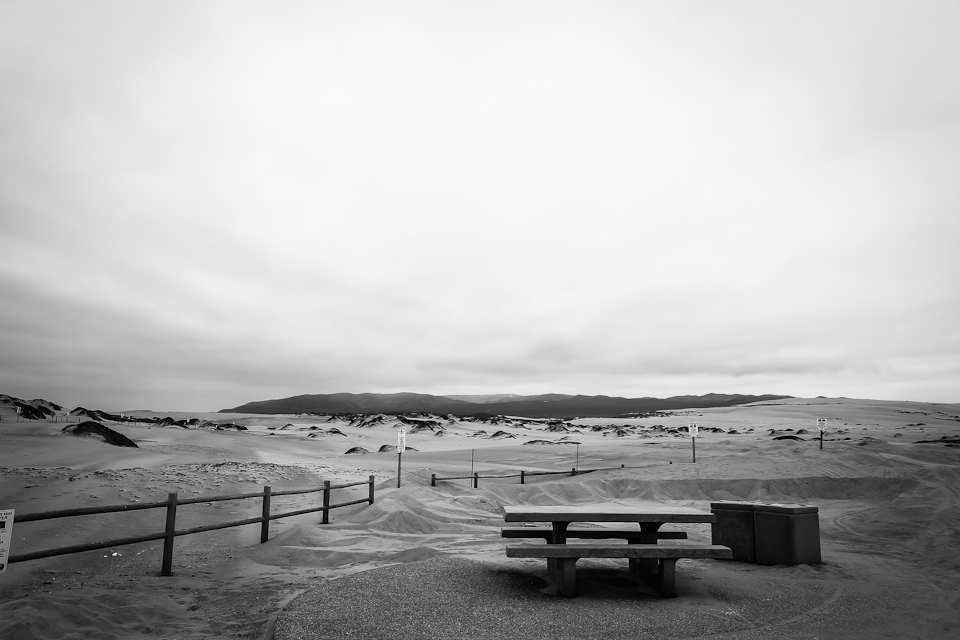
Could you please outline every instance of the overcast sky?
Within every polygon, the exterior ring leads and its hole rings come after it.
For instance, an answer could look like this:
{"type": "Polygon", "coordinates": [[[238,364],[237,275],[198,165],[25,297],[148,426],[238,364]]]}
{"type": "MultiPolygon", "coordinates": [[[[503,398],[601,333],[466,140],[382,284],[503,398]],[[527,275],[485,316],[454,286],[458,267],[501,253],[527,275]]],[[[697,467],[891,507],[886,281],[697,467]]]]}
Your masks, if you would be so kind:
{"type": "Polygon", "coordinates": [[[0,393],[104,409],[216,410],[249,401],[308,393],[413,391],[427,393],[581,393],[638,397],[715,392],[960,402],[960,2],[493,2],[51,2],[0,0],[0,393]]]}

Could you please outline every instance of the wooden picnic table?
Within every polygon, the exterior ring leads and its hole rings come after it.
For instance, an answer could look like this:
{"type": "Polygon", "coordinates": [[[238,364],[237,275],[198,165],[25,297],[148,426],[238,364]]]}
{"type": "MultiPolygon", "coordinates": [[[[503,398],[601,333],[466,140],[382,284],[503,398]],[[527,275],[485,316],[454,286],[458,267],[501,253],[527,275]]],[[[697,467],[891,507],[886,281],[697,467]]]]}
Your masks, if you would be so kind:
{"type": "MultiPolygon", "coordinates": [[[[500,505],[505,522],[551,523],[552,531],[538,530],[551,535],[547,545],[520,545],[507,547],[507,557],[546,557],[549,573],[565,596],[575,595],[575,566],[578,559],[584,557],[611,557],[628,558],[631,572],[640,575],[665,597],[674,597],[674,568],[678,558],[731,558],[731,549],[717,545],[658,545],[658,538],[685,538],[687,534],[669,535],[659,532],[661,525],[671,523],[713,523],[716,517],[711,513],[687,507],[680,507],[648,502],[638,502],[633,504],[609,503],[570,505],[500,505]],[[616,522],[637,523],[640,529],[640,537],[628,539],[629,545],[567,545],[568,527],[573,522],[596,523],[616,522]]],[[[625,537],[629,532],[599,528],[591,531],[589,536],[571,533],[571,537],[588,537],[592,539],[607,537],[604,532],[609,531],[609,538],[625,537]]],[[[517,530],[503,530],[504,537],[527,537],[517,530]]]]}

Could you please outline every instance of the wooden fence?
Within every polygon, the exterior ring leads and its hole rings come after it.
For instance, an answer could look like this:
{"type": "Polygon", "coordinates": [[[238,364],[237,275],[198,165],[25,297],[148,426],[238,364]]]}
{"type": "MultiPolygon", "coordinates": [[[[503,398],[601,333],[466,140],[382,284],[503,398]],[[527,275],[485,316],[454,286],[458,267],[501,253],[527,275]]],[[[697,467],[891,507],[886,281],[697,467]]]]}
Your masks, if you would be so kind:
{"type": "MultiPolygon", "coordinates": [[[[435,487],[438,481],[460,480],[465,479],[472,480],[472,484],[473,488],[478,488],[478,481],[480,478],[489,479],[498,479],[520,477],[520,484],[525,484],[525,479],[532,476],[553,475],[568,475],[573,476],[600,471],[617,469],[617,467],[590,469],[578,469],[574,467],[569,471],[526,471],[522,470],[517,474],[493,475],[482,475],[475,473],[471,476],[447,477],[437,477],[436,474],[431,474],[431,486],[435,487]]],[[[622,464],[620,468],[626,468],[622,464]]]]}
{"type": "Polygon", "coordinates": [[[225,496],[199,497],[180,500],[177,493],[169,493],[167,501],[150,503],[101,506],[26,514],[15,514],[13,523],[21,523],[77,516],[162,508],[166,509],[166,524],[163,532],[70,546],[9,556],[8,563],[20,562],[49,557],[158,540],[164,540],[161,576],[171,576],[175,537],[257,523],[261,525],[261,544],[267,541],[269,536],[269,521],[281,518],[322,511],[322,524],[329,524],[329,510],[363,503],[374,504],[374,475],[366,481],[334,485],[325,480],[323,487],[272,492],[270,486],[265,486],[263,492],[225,496]],[[180,530],[176,530],[176,515],[178,505],[184,505],[246,499],[262,498],[262,516],[227,523],[199,526],[180,530]],[[322,506],[281,513],[270,513],[271,497],[303,494],[323,492],[322,506]],[[369,484],[368,498],[335,504],[330,504],[331,490],[369,484]]]}

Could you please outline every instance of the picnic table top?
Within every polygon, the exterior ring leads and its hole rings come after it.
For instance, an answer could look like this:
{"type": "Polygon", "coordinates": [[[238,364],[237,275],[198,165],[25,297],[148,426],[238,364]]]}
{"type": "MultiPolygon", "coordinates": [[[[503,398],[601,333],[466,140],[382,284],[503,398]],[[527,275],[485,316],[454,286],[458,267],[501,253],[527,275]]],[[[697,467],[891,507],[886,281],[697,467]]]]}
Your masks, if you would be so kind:
{"type": "Polygon", "coordinates": [[[671,523],[713,523],[716,517],[711,513],[688,507],[673,506],[647,502],[631,505],[608,503],[600,503],[569,505],[500,505],[505,522],[648,522],[671,523]]]}

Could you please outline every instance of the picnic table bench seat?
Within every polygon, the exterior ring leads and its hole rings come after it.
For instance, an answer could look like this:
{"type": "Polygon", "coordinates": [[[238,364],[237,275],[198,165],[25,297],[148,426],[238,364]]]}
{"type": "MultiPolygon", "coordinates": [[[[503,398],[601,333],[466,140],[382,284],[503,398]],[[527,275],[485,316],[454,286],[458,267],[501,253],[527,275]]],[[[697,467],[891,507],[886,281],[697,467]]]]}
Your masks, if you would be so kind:
{"type": "Polygon", "coordinates": [[[695,545],[672,543],[659,544],[623,544],[609,545],[587,544],[528,544],[506,545],[506,557],[523,558],[546,558],[562,596],[571,597],[576,596],[576,562],[581,558],[626,558],[630,560],[630,571],[646,581],[664,598],[675,597],[675,562],[681,558],[704,558],[727,559],[733,558],[731,548],[720,545],[695,545]]]}

